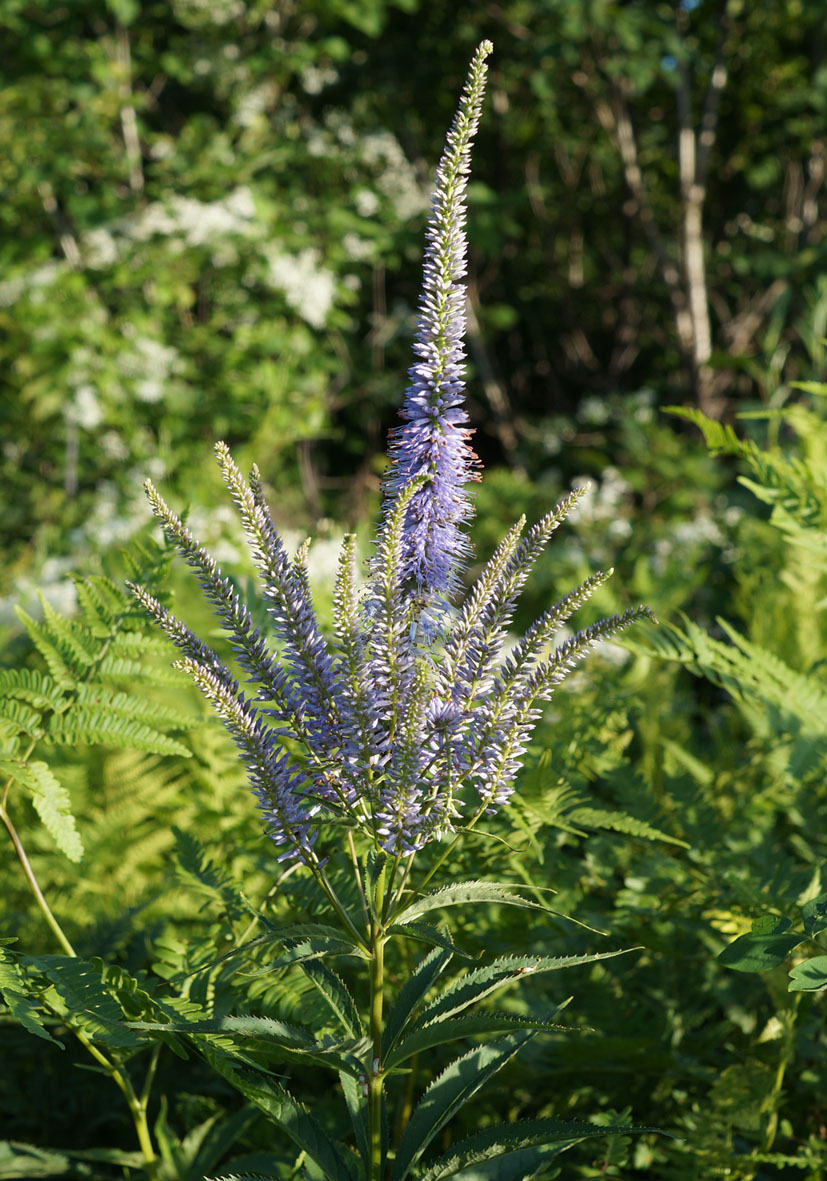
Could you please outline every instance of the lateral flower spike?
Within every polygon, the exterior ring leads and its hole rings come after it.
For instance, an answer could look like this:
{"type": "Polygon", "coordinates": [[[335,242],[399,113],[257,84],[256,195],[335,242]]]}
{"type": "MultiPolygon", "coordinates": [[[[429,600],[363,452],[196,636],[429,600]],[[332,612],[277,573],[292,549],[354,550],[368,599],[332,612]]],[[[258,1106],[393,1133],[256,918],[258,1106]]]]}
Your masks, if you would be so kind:
{"type": "Polygon", "coordinates": [[[411,481],[426,475],[428,480],[414,495],[407,510],[403,539],[403,574],[406,587],[426,604],[449,601],[455,594],[470,551],[469,541],[459,528],[473,516],[473,506],[465,485],[478,478],[479,463],[469,441],[468,415],[462,403],[465,373],[466,291],[466,194],[472,142],[478,127],[492,42],[482,41],[471,62],[467,81],[436,172],[431,211],[427,224],[423,282],[414,347],[416,359],[408,372],[410,381],[400,414],[405,424],[392,432],[389,451],[390,466],[384,481],[383,522],[387,520],[395,500],[411,481]]]}
{"type": "Polygon", "coordinates": [[[381,519],[363,595],[358,588],[356,538],[346,535],[334,591],[332,636],[326,635],[314,613],[305,544],[292,559],[275,527],[257,467],[247,480],[222,442],[216,448],[220,469],[247,536],[270,620],[259,625],[223,572],[150,483],[146,490],[157,519],[197,577],[218,617],[235,662],[231,665],[142,587],[130,588],[148,615],[177,647],[184,668],[210,703],[235,741],[279,860],[301,862],[317,874],[325,863],[324,841],[336,842],[345,826],[370,850],[407,858],[428,843],[469,827],[508,804],[541,704],[595,646],[649,613],[643,606],[597,621],[554,647],[561,626],[601,588],[611,572],[593,574],[541,615],[514,645],[509,636],[518,598],[536,561],[585,489],[575,489],[528,529],[523,518],[508,532],[463,599],[458,593],[469,543],[461,530],[473,513],[466,486],[478,473],[464,406],[465,195],[471,145],[480,114],[490,42],[483,42],[476,53],[439,167],[427,235],[425,272],[413,366],[402,412],[404,425],[392,435],[381,519]]]}

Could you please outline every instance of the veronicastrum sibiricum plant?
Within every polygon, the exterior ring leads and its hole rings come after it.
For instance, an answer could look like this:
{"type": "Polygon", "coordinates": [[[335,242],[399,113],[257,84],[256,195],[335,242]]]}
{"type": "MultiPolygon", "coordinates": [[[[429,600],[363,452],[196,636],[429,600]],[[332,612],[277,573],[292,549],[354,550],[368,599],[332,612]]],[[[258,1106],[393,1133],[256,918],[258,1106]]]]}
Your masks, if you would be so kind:
{"type": "Polygon", "coordinates": [[[456,1110],[535,1033],[554,1024],[484,1010],[469,1025],[456,1016],[526,972],[547,971],[603,957],[509,957],[471,970],[433,999],[427,999],[457,951],[444,931],[421,920],[442,907],[482,901],[537,907],[515,887],[476,882],[425,890],[464,833],[507,804],[540,706],[591,648],[649,612],[637,607],[580,631],[555,647],[555,634],[609,575],[598,572],[544,613],[508,653],[503,653],[516,602],[536,559],[583,491],[577,489],[527,531],[522,519],[509,531],[467,594],[460,593],[470,551],[464,527],[473,513],[467,484],[479,476],[463,401],[466,274],[465,200],[472,141],[480,118],[490,43],[478,47],[437,173],[430,216],[413,365],[397,431],[392,434],[380,521],[364,588],[360,586],[355,536],[345,536],[335,584],[332,638],[323,634],[311,602],[305,545],[291,558],[273,524],[257,468],[246,480],[223,443],[216,447],[221,472],[241,518],[259,572],[271,623],[265,635],[220,569],[150,483],[146,488],[154,511],[194,572],[228,636],[245,681],[145,589],[131,589],[181,653],[180,663],[209,700],[237,744],[279,860],[305,866],[327,899],[341,933],[333,940],[329,926],[311,932],[312,955],[296,960],[324,995],[339,1026],[339,1041],[272,1022],[258,1031],[276,1054],[300,1054],[339,1073],[352,1122],[355,1154],[342,1149],[278,1083],[212,1051],[220,1070],[287,1133],[325,1176],[403,1179],[410,1174],[442,1179],[493,1157],[510,1158],[524,1170],[529,1150],[542,1161],[585,1136],[612,1130],[539,1119],[487,1130],[424,1166],[426,1148],[456,1110]],[[385,1106],[395,1077],[419,1051],[474,1033],[500,1035],[455,1059],[395,1125],[398,1135],[389,1142],[385,1106]],[[407,936],[433,944],[386,1014],[385,947],[407,936]],[[322,959],[341,951],[364,960],[368,978],[366,1019],[322,959]],[[328,872],[344,855],[357,879],[359,906],[347,905],[328,872]],[[418,872],[417,854],[433,841],[443,843],[427,872],[418,872]]]}

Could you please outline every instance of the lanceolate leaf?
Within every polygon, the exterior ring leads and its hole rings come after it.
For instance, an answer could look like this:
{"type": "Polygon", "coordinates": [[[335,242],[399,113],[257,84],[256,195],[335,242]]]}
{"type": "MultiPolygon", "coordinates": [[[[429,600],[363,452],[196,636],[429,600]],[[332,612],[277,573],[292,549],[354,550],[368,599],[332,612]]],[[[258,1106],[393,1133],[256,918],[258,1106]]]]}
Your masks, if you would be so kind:
{"type": "Polygon", "coordinates": [[[340,1072],[340,1081],[351,1121],[358,1151],[365,1165],[365,1175],[367,1175],[367,1163],[369,1159],[369,1120],[367,1098],[363,1091],[361,1082],[345,1072],[340,1072]]]}
{"type": "Polygon", "coordinates": [[[523,1032],[487,1045],[478,1047],[451,1063],[426,1091],[413,1113],[400,1142],[391,1176],[391,1181],[402,1181],[408,1175],[431,1141],[464,1104],[500,1069],[504,1066],[533,1035],[529,1032],[523,1032]]]}
{"type": "MultiPolygon", "coordinates": [[[[537,1146],[556,1146],[559,1151],[591,1136],[626,1135],[634,1132],[651,1131],[652,1129],[625,1127],[609,1127],[544,1118],[491,1127],[458,1143],[418,1175],[417,1181],[442,1181],[478,1164],[524,1152],[526,1148],[537,1146]]],[[[525,1156],[514,1162],[521,1172],[513,1174],[497,1173],[498,1178],[502,1176],[525,1176],[525,1156]]]]}
{"type": "Polygon", "coordinates": [[[407,906],[395,919],[396,925],[404,925],[435,909],[469,904],[492,903],[539,910],[546,910],[543,906],[515,892],[520,886],[480,881],[473,881],[448,885],[427,894],[407,906]]]}
{"type": "Polygon", "coordinates": [[[329,1007],[349,1035],[357,1038],[363,1036],[364,1031],[357,1007],[346,986],[336,973],[317,961],[304,961],[300,965],[304,973],[312,982],[328,1003],[329,1007]]]}
{"type": "Polygon", "coordinates": [[[487,966],[468,972],[453,983],[421,1012],[415,1026],[416,1030],[437,1021],[451,1017],[494,992],[525,977],[612,958],[627,953],[629,949],[588,955],[559,957],[537,956],[506,957],[493,962],[487,966]]]}
{"type": "Polygon", "coordinates": [[[456,1040],[492,1033],[513,1033],[519,1030],[530,1030],[536,1032],[556,1032],[579,1033],[578,1029],[548,1021],[523,1017],[508,1013],[483,1013],[434,1021],[424,1027],[417,1026],[399,1041],[386,1057],[383,1063],[385,1069],[389,1070],[400,1065],[419,1052],[456,1040]]]}
{"type": "Polygon", "coordinates": [[[290,1137],[317,1165],[329,1181],[354,1181],[348,1162],[320,1125],[289,1092],[272,1079],[256,1071],[238,1068],[224,1053],[207,1048],[206,1055],[212,1066],[251,1102],[262,1111],[290,1137]]]}
{"type": "Polygon", "coordinates": [[[463,959],[472,959],[473,957],[463,951],[446,935],[438,928],[430,924],[415,922],[410,922],[403,924],[393,924],[387,928],[388,934],[395,934],[415,939],[435,947],[442,948],[463,959]]]}
{"type": "Polygon", "coordinates": [[[387,1056],[405,1025],[411,1018],[429,990],[447,966],[452,957],[450,952],[434,948],[417,966],[398,994],[395,1001],[386,1018],[383,1040],[383,1056],[387,1056]]]}
{"type": "Polygon", "coordinates": [[[357,1050],[366,1050],[358,1042],[322,1044],[318,1042],[305,1030],[271,1018],[254,1016],[228,1016],[222,1018],[190,1021],[183,1023],[132,1022],[130,1028],[141,1031],[186,1033],[190,1035],[205,1034],[228,1034],[262,1041],[288,1059],[303,1059],[327,1068],[342,1071],[356,1077],[364,1071],[364,1063],[353,1054],[357,1050]]]}

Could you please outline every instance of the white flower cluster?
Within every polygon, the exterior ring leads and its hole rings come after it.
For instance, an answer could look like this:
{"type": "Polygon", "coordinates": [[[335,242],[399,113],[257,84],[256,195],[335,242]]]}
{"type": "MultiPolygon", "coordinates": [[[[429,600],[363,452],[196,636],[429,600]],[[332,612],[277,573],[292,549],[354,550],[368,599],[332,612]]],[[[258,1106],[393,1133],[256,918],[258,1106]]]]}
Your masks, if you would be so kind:
{"type": "Polygon", "coordinates": [[[271,286],[282,291],[288,304],[312,327],[319,329],[323,327],[334,301],[336,286],[334,273],[320,264],[320,254],[318,250],[308,247],[295,254],[285,253],[270,245],[265,251],[268,263],[268,279],[271,286]]]}

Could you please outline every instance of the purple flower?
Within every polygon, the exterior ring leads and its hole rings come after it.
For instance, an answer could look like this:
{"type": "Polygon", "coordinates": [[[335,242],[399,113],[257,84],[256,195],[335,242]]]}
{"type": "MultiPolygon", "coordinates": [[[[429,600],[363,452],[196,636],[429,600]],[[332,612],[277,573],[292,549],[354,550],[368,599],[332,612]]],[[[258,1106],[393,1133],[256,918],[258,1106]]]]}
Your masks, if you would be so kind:
{"type": "Polygon", "coordinates": [[[553,649],[556,632],[609,576],[597,573],[539,617],[506,657],[505,646],[518,595],[551,536],[583,492],[574,491],[523,535],[524,519],[510,530],[455,613],[445,610],[458,589],[469,543],[461,529],[473,512],[465,485],[478,474],[462,399],[464,368],[465,194],[471,145],[479,117],[490,43],[483,42],[472,60],[469,77],[438,171],[429,225],[415,361],[402,412],[404,425],[392,434],[382,517],[364,594],[358,588],[355,537],[345,536],[333,598],[333,637],[326,637],[313,612],[304,545],[291,560],[272,521],[257,468],[246,480],[222,443],[216,449],[222,475],[240,515],[261,581],[270,619],[269,636],[257,627],[229,581],[150,484],[146,490],[168,536],[195,572],[253,692],[243,693],[229,666],[145,590],[133,586],[137,599],[183,654],[181,662],[227,727],[244,759],[249,780],[281,859],[299,859],[316,871],[324,864],[314,846],[321,831],[339,821],[360,832],[370,846],[402,858],[454,830],[455,820],[469,826],[507,803],[542,702],[593,646],[649,612],[642,607],[601,621],[553,649]]]}
{"type": "Polygon", "coordinates": [[[402,576],[405,586],[425,601],[443,602],[455,595],[470,546],[460,527],[470,519],[474,509],[465,485],[477,478],[478,460],[469,442],[468,416],[462,403],[465,369],[466,290],[463,281],[466,274],[465,196],[470,165],[470,150],[479,121],[491,42],[482,42],[472,60],[469,76],[438,167],[427,230],[423,286],[414,351],[417,357],[409,372],[410,381],[401,412],[405,424],[392,432],[389,453],[391,467],[385,479],[385,519],[399,493],[415,479],[427,477],[408,506],[403,539],[402,576]]]}

